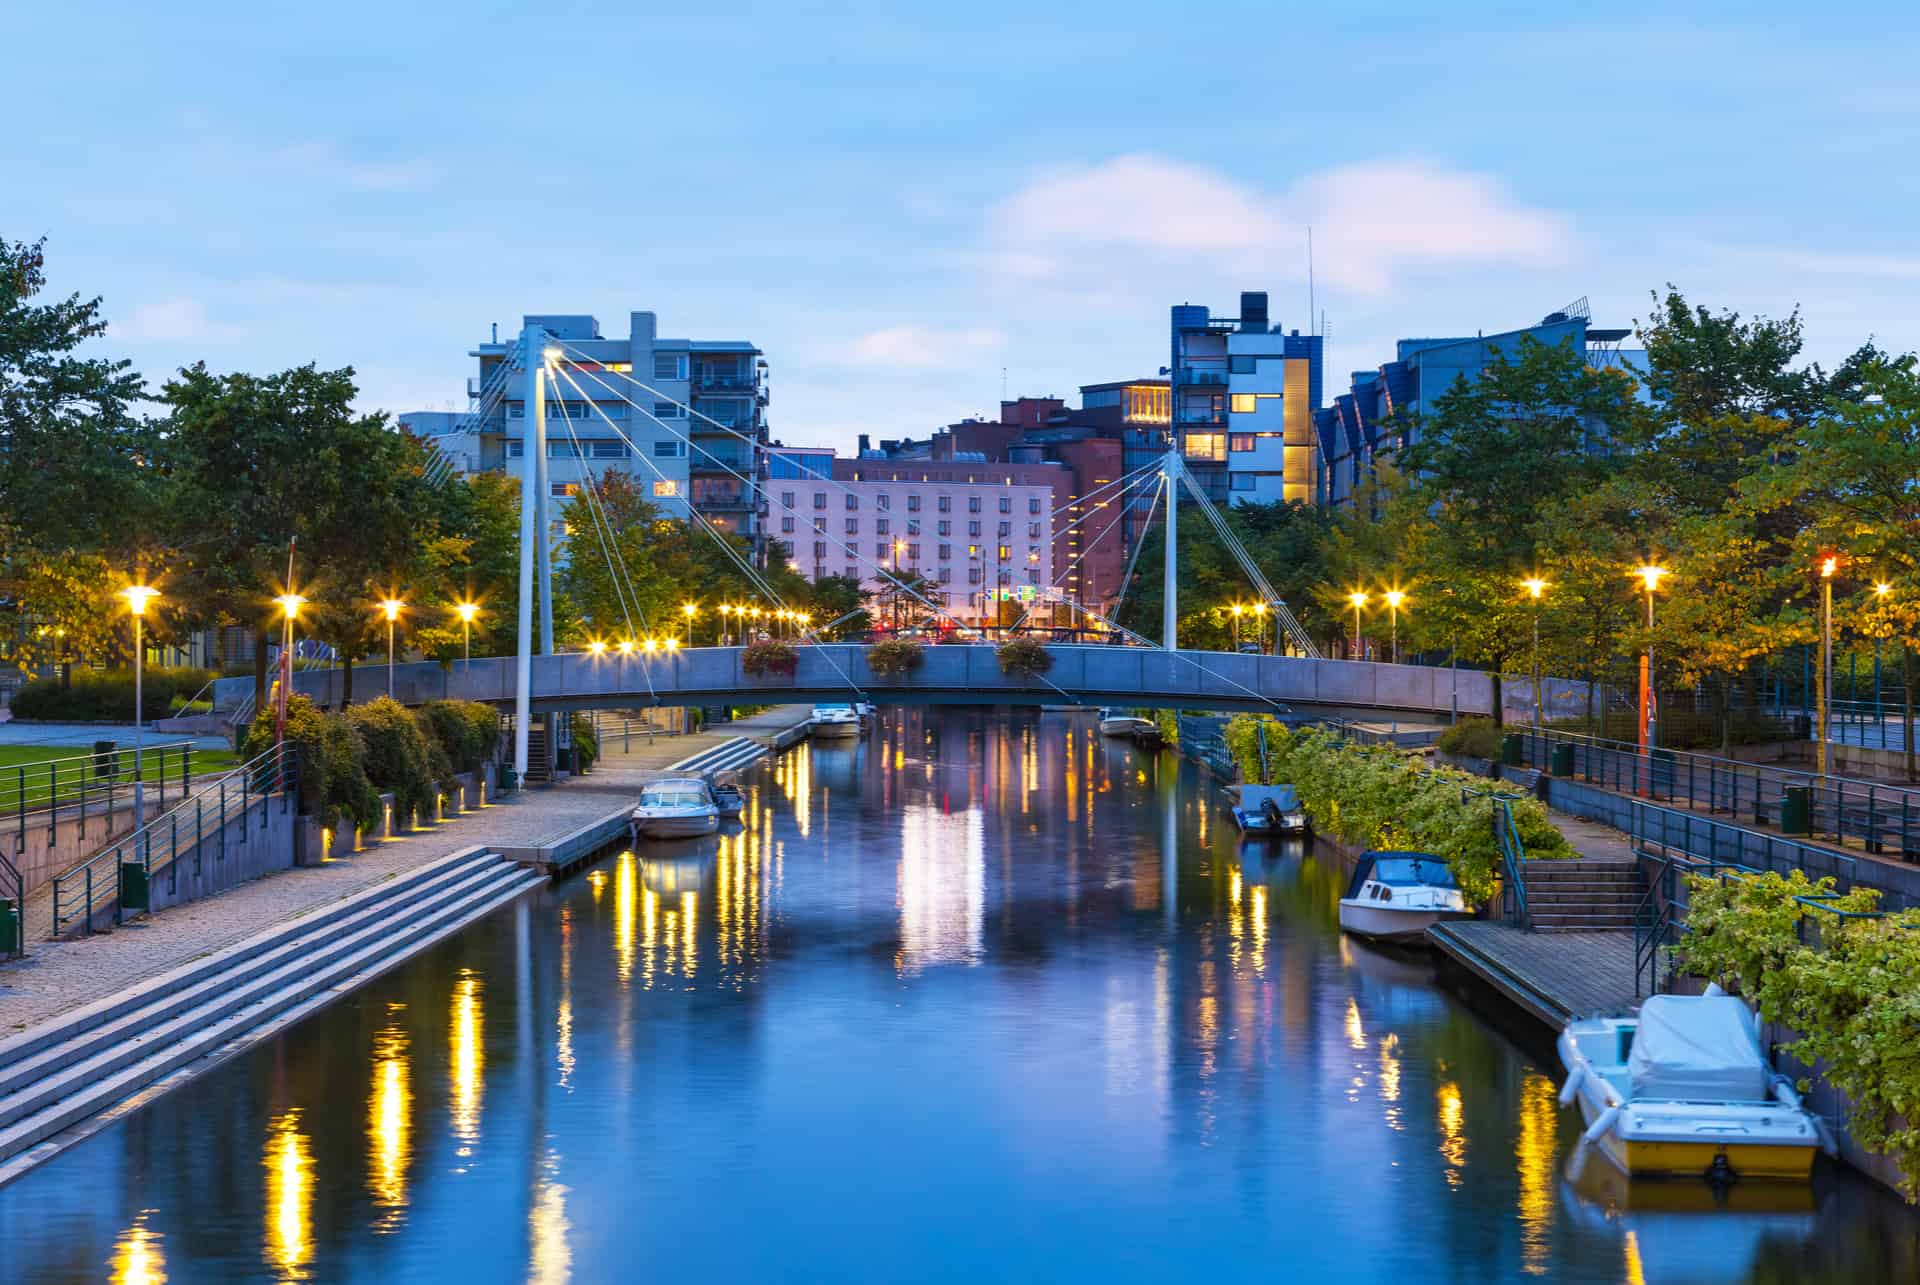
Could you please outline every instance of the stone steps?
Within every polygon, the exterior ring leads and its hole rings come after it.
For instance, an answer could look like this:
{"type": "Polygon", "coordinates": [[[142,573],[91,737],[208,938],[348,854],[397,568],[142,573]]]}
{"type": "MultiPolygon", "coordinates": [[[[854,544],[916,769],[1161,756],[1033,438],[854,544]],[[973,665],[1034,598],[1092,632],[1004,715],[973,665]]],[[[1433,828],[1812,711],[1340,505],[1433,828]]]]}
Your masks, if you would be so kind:
{"type": "Polygon", "coordinates": [[[123,1099],[204,1058],[226,1055],[265,1035],[267,1028],[322,1005],[543,882],[542,876],[475,847],[170,971],[120,995],[82,1007],[0,1044],[0,1182],[20,1165],[36,1163],[70,1144],[59,1136],[123,1099]]]}
{"type": "Polygon", "coordinates": [[[1528,862],[1521,870],[1526,892],[1528,924],[1536,932],[1585,932],[1632,929],[1636,912],[1647,891],[1638,862],[1631,860],[1581,859],[1569,861],[1528,862]]]}

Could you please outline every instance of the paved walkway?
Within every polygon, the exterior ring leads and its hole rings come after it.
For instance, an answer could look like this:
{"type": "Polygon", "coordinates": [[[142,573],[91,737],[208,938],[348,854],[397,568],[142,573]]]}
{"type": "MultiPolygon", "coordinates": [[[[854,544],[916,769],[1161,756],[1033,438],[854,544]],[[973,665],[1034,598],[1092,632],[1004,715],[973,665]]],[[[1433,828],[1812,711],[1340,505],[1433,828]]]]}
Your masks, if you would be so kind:
{"type": "Polygon", "coordinates": [[[648,774],[740,734],[765,738],[808,717],[807,707],[784,706],[752,718],[683,737],[657,736],[651,746],[635,743],[630,752],[610,755],[586,777],[522,793],[433,827],[315,867],[291,869],[244,884],[213,897],[164,910],[95,936],[35,943],[27,959],[0,966],[0,1037],[9,1036],[70,1008],[95,1000],[211,951],[229,946],[272,926],[474,845],[535,846],[606,814],[622,798],[632,798],[648,774]]]}

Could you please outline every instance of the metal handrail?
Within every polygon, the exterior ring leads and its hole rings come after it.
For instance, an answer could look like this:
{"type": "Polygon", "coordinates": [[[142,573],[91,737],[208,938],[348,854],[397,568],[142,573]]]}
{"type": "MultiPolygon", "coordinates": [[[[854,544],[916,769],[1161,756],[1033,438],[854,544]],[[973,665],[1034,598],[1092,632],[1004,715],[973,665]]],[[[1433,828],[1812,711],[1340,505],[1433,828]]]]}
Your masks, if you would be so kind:
{"type": "Polygon", "coordinates": [[[247,762],[204,782],[192,795],[114,843],[53,878],[52,932],[55,936],[82,919],[87,932],[93,932],[96,914],[111,905],[115,924],[123,922],[122,889],[125,865],[138,865],[149,885],[157,873],[172,873],[177,881],[177,862],[190,851],[198,868],[205,855],[199,850],[204,840],[217,833],[221,840],[215,860],[225,860],[225,829],[236,819],[247,820],[256,806],[278,795],[285,809],[297,789],[297,754],[294,745],[278,744],[247,762]]]}
{"type": "MultiPolygon", "coordinates": [[[[58,805],[79,801],[84,790],[101,784],[133,780],[133,746],[116,744],[114,770],[106,774],[92,771],[100,756],[91,751],[15,766],[10,783],[5,775],[0,773],[0,813],[36,811],[51,803],[58,805]],[[61,780],[64,768],[66,781],[61,780]]],[[[141,746],[142,760],[151,757],[160,769],[151,773],[153,779],[164,781],[167,753],[178,751],[188,776],[196,746],[190,739],[141,746]]],[[[148,771],[148,764],[142,763],[143,774],[148,771]]]]}
{"type": "Polygon", "coordinates": [[[1495,794],[1493,798],[1495,836],[1504,863],[1506,888],[1505,898],[1508,921],[1525,930],[1531,927],[1525,884],[1519,865],[1525,858],[1511,810],[1511,797],[1495,794]]]}

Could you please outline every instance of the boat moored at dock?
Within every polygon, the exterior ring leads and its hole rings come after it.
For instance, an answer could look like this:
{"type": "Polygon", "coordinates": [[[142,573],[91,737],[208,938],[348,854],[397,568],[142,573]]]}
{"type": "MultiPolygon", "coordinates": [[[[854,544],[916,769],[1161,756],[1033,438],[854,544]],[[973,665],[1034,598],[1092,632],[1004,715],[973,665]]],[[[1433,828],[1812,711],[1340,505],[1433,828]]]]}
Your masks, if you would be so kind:
{"type": "Polygon", "coordinates": [[[862,718],[851,703],[828,703],[814,706],[810,723],[811,735],[817,738],[858,738],[863,730],[862,718]]]}
{"type": "Polygon", "coordinates": [[[1404,945],[1424,945],[1426,929],[1443,920],[1471,918],[1472,912],[1444,859],[1435,854],[1405,851],[1364,852],[1354,871],[1346,894],[1338,903],[1339,924],[1343,930],[1371,940],[1404,945]]]}
{"type": "Polygon", "coordinates": [[[698,837],[715,833],[719,825],[720,810],[706,781],[698,777],[667,777],[645,785],[630,818],[630,832],[634,840],[698,837]]]}
{"type": "Polygon", "coordinates": [[[1242,832],[1251,835],[1303,835],[1309,832],[1310,824],[1293,785],[1260,785],[1244,784],[1237,787],[1231,815],[1242,832]]]}

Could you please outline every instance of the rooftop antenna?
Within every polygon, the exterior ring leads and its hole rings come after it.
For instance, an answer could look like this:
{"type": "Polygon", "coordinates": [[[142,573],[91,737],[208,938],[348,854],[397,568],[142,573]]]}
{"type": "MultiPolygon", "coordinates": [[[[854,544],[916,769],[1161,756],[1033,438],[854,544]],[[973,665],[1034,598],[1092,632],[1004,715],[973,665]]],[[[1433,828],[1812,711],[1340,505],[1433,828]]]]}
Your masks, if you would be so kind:
{"type": "Polygon", "coordinates": [[[1003,365],[1002,372],[1002,395],[1001,400],[1003,403],[1007,400],[1008,382],[1008,374],[1007,367],[1003,365]]]}
{"type": "Polygon", "coordinates": [[[1311,225],[1307,226],[1307,254],[1309,277],[1309,324],[1312,329],[1317,315],[1315,301],[1315,290],[1312,233],[1311,225]]]}
{"type": "Polygon", "coordinates": [[[497,345],[498,341],[498,322],[493,322],[491,328],[492,338],[491,342],[497,345]]]}

